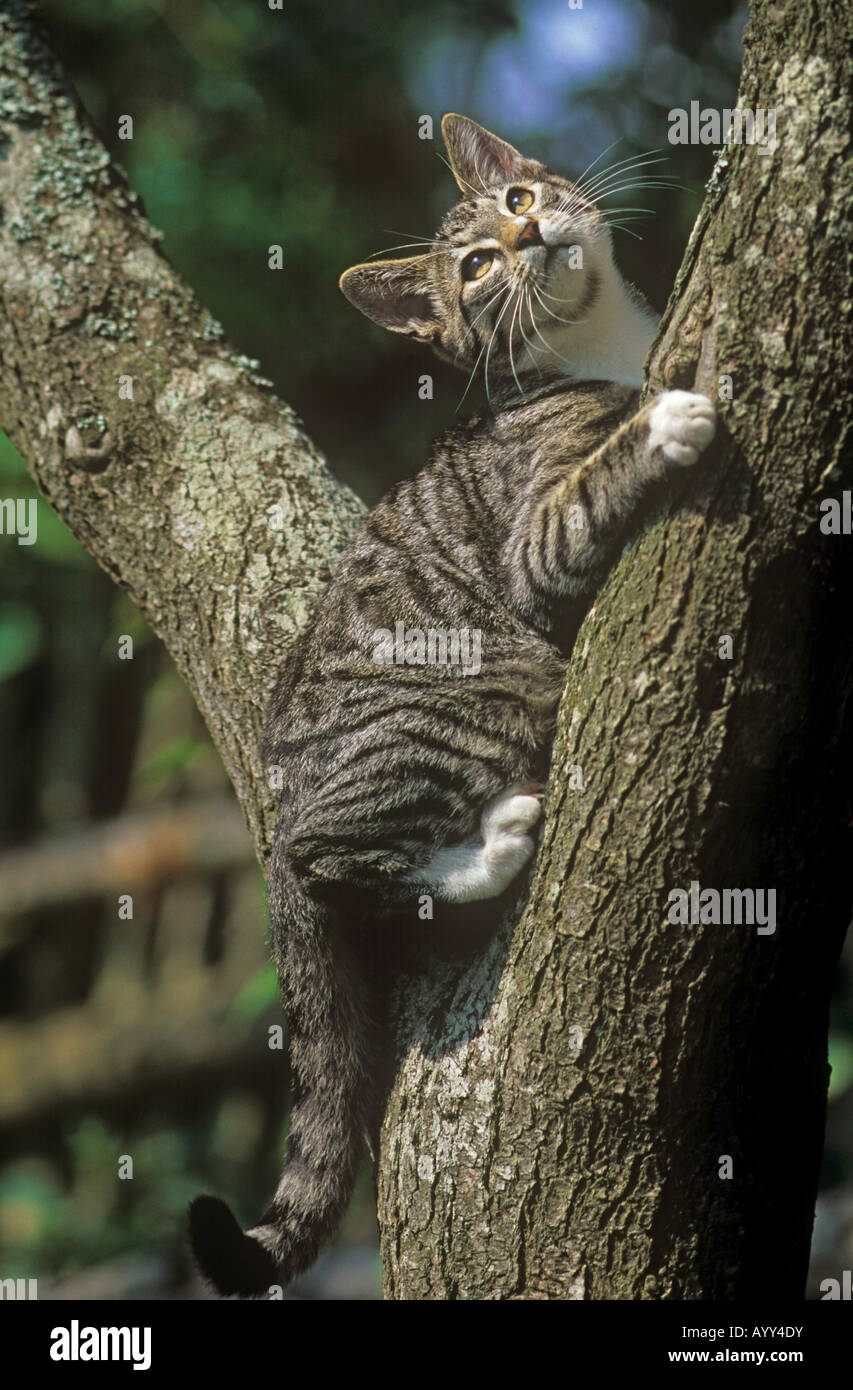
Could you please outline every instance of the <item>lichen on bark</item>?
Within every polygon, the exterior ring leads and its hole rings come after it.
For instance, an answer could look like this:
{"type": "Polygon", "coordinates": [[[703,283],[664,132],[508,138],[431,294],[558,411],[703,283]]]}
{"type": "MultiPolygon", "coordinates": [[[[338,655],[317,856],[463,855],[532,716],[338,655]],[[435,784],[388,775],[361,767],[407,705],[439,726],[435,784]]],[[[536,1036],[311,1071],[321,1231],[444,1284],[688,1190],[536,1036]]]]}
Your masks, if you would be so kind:
{"type": "Polygon", "coordinates": [[[732,377],[735,400],[723,404],[720,439],[662,516],[620,561],[581,630],[569,672],[549,782],[545,831],[525,911],[465,967],[435,966],[402,981],[396,1016],[402,1066],[386,1112],[379,1184],[388,1298],[711,1298],[803,1296],[827,1088],[826,1013],[830,983],[849,914],[849,789],[851,656],[840,593],[850,581],[849,542],[824,536],[817,525],[820,497],[851,482],[843,450],[850,427],[849,127],[850,15],[838,3],[783,7],[759,3],[746,34],[740,105],[779,111],[777,148],[732,147],[719,158],[650,362],[649,389],[692,387],[718,398],[721,377],[732,377]],[[667,921],[668,891],[695,880],[713,887],[776,887],[781,916],[777,934],[760,937],[743,927],[680,927],[667,921]],[[732,638],[733,660],[718,656],[723,636],[732,638]],[[719,1177],[726,1154],[733,1157],[734,1178],[719,1177]],[[571,789],[572,769],[581,767],[584,789],[571,789]]]}
{"type": "Polygon", "coordinates": [[[352,493],[333,478],[288,406],[277,400],[253,361],[233,352],[216,323],[171,268],[137,198],[99,140],[40,34],[28,3],[12,0],[0,17],[0,207],[0,418],[46,498],[90,552],[136,601],[190,684],[237,791],[264,859],[274,816],[274,796],[261,763],[259,743],[267,697],[284,653],[296,636],[364,509],[352,493]]]}
{"type": "MultiPolygon", "coordinates": [[[[527,899],[467,962],[437,956],[399,982],[394,1020],[399,1073],[390,1093],[379,1164],[379,1207],[388,1298],[714,1298],[800,1296],[806,1265],[826,1092],[826,1006],[850,900],[836,869],[849,863],[850,648],[843,596],[850,579],[849,541],[819,532],[820,498],[851,483],[842,452],[849,435],[850,9],[840,0],[758,0],[746,36],[741,105],[780,111],[777,149],[734,148],[719,158],[650,363],[650,389],[695,385],[715,397],[722,374],[735,384],[717,445],[617,566],[580,632],[562,702],[542,843],[527,899]],[[667,921],[667,892],[694,879],[714,886],[775,887],[781,908],[774,937],[724,927],[686,930],[667,921]],[[719,1179],[721,1154],[733,1156],[734,1179],[719,1179]],[[732,662],[719,659],[722,635],[732,637],[732,662]]],[[[144,611],[190,682],[265,858],[274,808],[258,749],[269,685],[363,509],[331,476],[293,417],[171,270],[139,205],[75,102],[21,0],[9,0],[0,19],[0,416],[52,506],[144,611]]]]}

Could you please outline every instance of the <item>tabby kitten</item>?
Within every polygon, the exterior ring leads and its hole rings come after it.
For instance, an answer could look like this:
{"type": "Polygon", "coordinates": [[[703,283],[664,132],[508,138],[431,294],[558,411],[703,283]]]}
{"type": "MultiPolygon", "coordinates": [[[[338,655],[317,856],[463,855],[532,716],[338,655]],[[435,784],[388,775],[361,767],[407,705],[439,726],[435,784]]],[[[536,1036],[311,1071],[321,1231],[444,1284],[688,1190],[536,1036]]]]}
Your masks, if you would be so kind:
{"type": "Polygon", "coordinates": [[[607,221],[579,188],[458,114],[445,116],[441,127],[461,197],[422,256],[356,265],[340,281],[346,298],[377,323],[430,344],[439,355],[487,378],[490,408],[439,440],[424,470],[394,487],[365,520],[343,557],[317,612],[284,666],[272,703],[265,754],[285,779],[269,879],[272,939],[290,1031],[295,1087],[286,1164],[273,1202],[257,1226],[244,1234],[223,1202],[200,1196],[191,1207],[192,1243],[202,1270],[222,1293],[258,1294],[306,1269],[336,1225],[351,1193],[376,1088],[370,978],[358,922],[366,907],[417,903],[420,891],[456,903],[491,898],[505,891],[531,858],[568,650],[578,621],[630,531],[639,502],[670,469],[694,464],[715,433],[715,412],[704,396],[674,390],[637,412],[643,361],[655,329],[654,316],[615,269],[607,221]],[[477,635],[479,659],[465,669],[451,659],[464,633],[477,635]]]}

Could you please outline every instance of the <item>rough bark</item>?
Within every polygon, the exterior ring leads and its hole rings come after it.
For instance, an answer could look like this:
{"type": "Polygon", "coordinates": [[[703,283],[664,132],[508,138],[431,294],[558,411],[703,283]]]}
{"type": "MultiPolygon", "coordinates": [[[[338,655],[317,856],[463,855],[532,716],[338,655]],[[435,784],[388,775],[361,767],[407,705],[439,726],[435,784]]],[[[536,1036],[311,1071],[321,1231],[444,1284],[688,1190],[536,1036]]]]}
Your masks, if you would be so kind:
{"type": "MultiPolygon", "coordinates": [[[[582,631],[563,700],[542,845],[525,913],[466,964],[436,958],[399,988],[396,1027],[401,1068],[386,1115],[378,1181],[388,1298],[689,1298],[802,1293],[826,1093],[825,1008],[850,899],[835,870],[850,853],[843,755],[849,751],[850,657],[838,584],[849,581],[849,538],[822,536],[816,525],[820,496],[841,493],[841,439],[849,424],[846,251],[849,27],[843,0],[808,4],[758,3],[748,36],[741,105],[780,108],[779,145],[771,157],[741,147],[719,161],[652,361],[651,384],[715,386],[724,371],[735,384],[719,447],[686,482],[677,507],[624,556],[582,631]],[[734,927],[684,928],[666,924],[667,892],[698,879],[704,886],[777,888],[779,927],[773,937],[734,927]],[[718,1178],[719,1155],[734,1156],[734,1179],[718,1178]],[[734,660],[718,659],[718,638],[733,637],[734,660]],[[579,765],[585,788],[573,790],[569,769],[579,765]]],[[[139,208],[32,30],[26,5],[13,0],[0,22],[0,353],[0,415],[51,504],[150,618],[194,690],[264,856],[272,811],[256,744],[273,671],[360,512],[357,502],[330,478],[304,434],[174,276],[139,208]],[[268,525],[275,504],[283,506],[283,532],[268,525]],[[135,383],[132,402],[118,393],[125,376],[135,383]]]]}
{"type": "Polygon", "coordinates": [[[26,0],[9,0],[0,16],[0,421],[26,461],[43,495],[97,560],[136,601],[188,681],[236,789],[262,859],[266,857],[275,803],[261,764],[259,740],[268,695],[282,656],[301,626],[363,509],[353,494],[334,480],[287,406],[278,401],[252,361],[230,350],[219,327],[169,265],[135,195],[97,136],[40,34],[26,0]]]}
{"type": "Polygon", "coordinates": [[[778,146],[771,156],[742,145],[719,159],[651,360],[651,386],[697,387],[717,399],[719,375],[731,375],[736,400],[724,409],[721,439],[678,497],[675,510],[624,555],[580,634],[568,678],[549,785],[544,838],[523,917],[464,970],[445,961],[405,982],[398,999],[399,1073],[386,1114],[380,1172],[380,1212],[387,1298],[721,1299],[803,1295],[824,1123],[827,997],[849,913],[851,648],[841,587],[851,584],[851,538],[820,533],[819,500],[852,485],[841,454],[850,423],[849,134],[850,10],[832,3],[756,5],[747,34],[739,105],[778,110],[778,146]],[[778,928],[772,937],[743,926],[669,925],[667,893],[696,880],[705,888],[776,888],[778,928]],[[732,1180],[719,1177],[721,1155],[733,1156],[732,1180]],[[717,656],[723,635],[733,638],[733,660],[717,656]],[[571,788],[575,767],[582,768],[583,790],[571,788]]]}

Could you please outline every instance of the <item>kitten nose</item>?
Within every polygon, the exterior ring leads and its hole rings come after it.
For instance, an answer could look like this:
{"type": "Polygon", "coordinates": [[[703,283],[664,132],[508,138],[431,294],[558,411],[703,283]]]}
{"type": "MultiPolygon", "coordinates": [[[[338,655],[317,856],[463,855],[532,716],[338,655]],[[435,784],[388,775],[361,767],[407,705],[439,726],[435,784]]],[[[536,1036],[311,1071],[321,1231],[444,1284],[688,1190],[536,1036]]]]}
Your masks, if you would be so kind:
{"type": "Polygon", "coordinates": [[[544,245],[543,239],[541,235],[538,222],[529,218],[517,232],[515,243],[515,250],[521,250],[528,246],[544,245]]]}

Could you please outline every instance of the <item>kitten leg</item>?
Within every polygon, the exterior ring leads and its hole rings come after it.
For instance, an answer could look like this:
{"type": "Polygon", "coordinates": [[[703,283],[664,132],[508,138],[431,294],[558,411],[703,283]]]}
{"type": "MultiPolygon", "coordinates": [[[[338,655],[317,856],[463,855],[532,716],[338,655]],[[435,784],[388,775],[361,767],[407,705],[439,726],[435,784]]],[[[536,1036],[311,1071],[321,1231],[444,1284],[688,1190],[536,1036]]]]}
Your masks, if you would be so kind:
{"type": "Polygon", "coordinates": [[[716,409],[706,396],[682,391],[668,391],[619,428],[600,448],[573,469],[559,453],[539,462],[504,552],[509,596],[522,613],[530,614],[543,599],[583,595],[595,589],[609,563],[627,538],[636,505],[648,485],[675,467],[691,467],[715,435],[716,409]]]}
{"type": "Polygon", "coordinates": [[[529,833],[541,816],[541,803],[530,784],[521,788],[511,788],[492,801],[481,816],[481,840],[442,848],[422,867],[406,876],[407,881],[422,885],[441,899],[454,902],[475,901],[499,896],[524,867],[535,852],[535,841],[529,833]]]}

